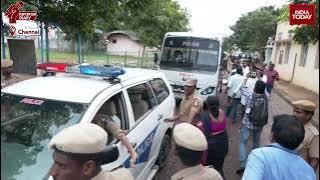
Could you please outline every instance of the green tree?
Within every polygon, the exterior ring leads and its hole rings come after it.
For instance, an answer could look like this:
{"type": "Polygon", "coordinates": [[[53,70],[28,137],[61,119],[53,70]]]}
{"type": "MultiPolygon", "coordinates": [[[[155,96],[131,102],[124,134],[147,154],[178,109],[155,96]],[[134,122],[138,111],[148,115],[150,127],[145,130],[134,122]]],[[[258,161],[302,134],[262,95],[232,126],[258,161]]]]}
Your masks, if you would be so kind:
{"type": "MultiPolygon", "coordinates": [[[[310,1],[306,3],[311,4],[315,4],[316,10],[315,8],[316,19],[316,23],[314,26],[306,25],[299,26],[295,28],[292,32],[293,32],[293,39],[300,44],[306,45],[310,43],[312,43],[314,44],[319,41],[319,0],[314,0],[316,1],[310,1]]],[[[294,0],[293,3],[298,4],[305,3],[307,2],[303,1],[294,0]]]]}
{"type": "Polygon", "coordinates": [[[224,51],[228,51],[233,50],[234,41],[233,40],[233,36],[227,36],[229,37],[224,37],[223,39],[222,50],[224,51]]]}
{"type": "Polygon", "coordinates": [[[189,14],[185,9],[181,8],[179,4],[175,1],[169,0],[142,0],[138,1],[132,0],[126,3],[123,9],[124,10],[121,18],[125,29],[131,30],[137,33],[138,37],[148,46],[156,46],[160,45],[163,38],[166,32],[173,31],[188,31],[189,18],[189,14]]]}
{"type": "MultiPolygon", "coordinates": [[[[315,4],[316,10],[315,8],[316,16],[316,22],[315,26],[306,25],[302,25],[298,26],[293,30],[291,31],[293,34],[293,39],[294,41],[299,43],[300,44],[306,45],[310,43],[312,43],[314,44],[319,41],[319,0],[313,1],[301,1],[295,0],[290,2],[296,4],[301,4],[305,3],[310,4],[315,4]]],[[[284,5],[280,10],[280,13],[278,17],[278,21],[281,22],[289,22],[289,7],[288,5],[284,5]]]]}
{"type": "Polygon", "coordinates": [[[240,17],[236,23],[229,28],[234,32],[229,38],[231,42],[245,52],[248,51],[258,51],[263,57],[264,48],[268,39],[268,37],[272,36],[276,33],[277,17],[280,13],[272,6],[267,7],[263,7],[254,11],[248,13],[240,17]]]}
{"type": "MultiPolygon", "coordinates": [[[[76,39],[78,34],[81,34],[84,39],[95,41],[99,40],[93,34],[95,28],[106,32],[119,29],[136,32],[141,41],[148,46],[153,46],[160,45],[162,39],[165,33],[169,31],[188,31],[189,16],[186,10],[180,7],[176,1],[170,0],[101,0],[65,0],[61,1],[51,0],[26,0],[25,2],[30,8],[39,12],[37,19],[47,25],[58,26],[67,35],[67,39],[76,39]]],[[[2,1],[3,9],[16,1],[10,0],[2,1]]]]}

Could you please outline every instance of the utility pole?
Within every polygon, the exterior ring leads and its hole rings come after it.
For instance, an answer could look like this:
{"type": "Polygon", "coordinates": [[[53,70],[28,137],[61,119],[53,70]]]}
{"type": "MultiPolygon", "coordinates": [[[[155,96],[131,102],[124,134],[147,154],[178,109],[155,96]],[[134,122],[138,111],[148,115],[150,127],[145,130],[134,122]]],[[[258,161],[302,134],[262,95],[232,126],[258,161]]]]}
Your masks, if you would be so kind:
{"type": "Polygon", "coordinates": [[[79,65],[81,62],[81,35],[82,34],[78,33],[78,41],[77,46],[79,47],[77,47],[78,61],[79,65]]]}
{"type": "Polygon", "coordinates": [[[42,22],[40,22],[40,48],[41,62],[41,63],[45,62],[42,60],[44,59],[43,48],[43,29],[42,22]]]}
{"type": "Polygon", "coordinates": [[[6,48],[5,50],[6,46],[5,48],[4,37],[4,27],[2,15],[1,13],[1,37],[2,51],[2,59],[6,59],[6,48]]]}
{"type": "Polygon", "coordinates": [[[46,43],[46,56],[47,54],[46,59],[48,63],[49,61],[49,39],[48,35],[49,31],[49,27],[47,26],[49,26],[48,22],[45,22],[45,29],[46,43]]]}

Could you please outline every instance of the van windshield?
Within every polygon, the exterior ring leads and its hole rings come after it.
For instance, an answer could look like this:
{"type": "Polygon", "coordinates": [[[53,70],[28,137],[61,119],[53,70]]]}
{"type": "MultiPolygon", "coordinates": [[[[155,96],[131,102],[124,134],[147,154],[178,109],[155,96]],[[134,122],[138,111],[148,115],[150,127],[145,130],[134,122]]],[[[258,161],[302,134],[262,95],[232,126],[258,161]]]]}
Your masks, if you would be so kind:
{"type": "Polygon", "coordinates": [[[47,148],[48,143],[53,136],[64,128],[80,122],[81,119],[86,110],[88,105],[75,103],[32,98],[28,97],[17,96],[6,94],[1,94],[1,164],[6,166],[1,166],[1,179],[10,180],[24,180],[28,179],[32,180],[41,179],[46,176],[52,163],[52,151],[47,148]]]}
{"type": "Polygon", "coordinates": [[[161,55],[160,68],[166,70],[189,71],[199,71],[216,72],[218,67],[219,51],[219,42],[216,40],[202,38],[188,37],[167,37],[165,40],[161,55]]]}

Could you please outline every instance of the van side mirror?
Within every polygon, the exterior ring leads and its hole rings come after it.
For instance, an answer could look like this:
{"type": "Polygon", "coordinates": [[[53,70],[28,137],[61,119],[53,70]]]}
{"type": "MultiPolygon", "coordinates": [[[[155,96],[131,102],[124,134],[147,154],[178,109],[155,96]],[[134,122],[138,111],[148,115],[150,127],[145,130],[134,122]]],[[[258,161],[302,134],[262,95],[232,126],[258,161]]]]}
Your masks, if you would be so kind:
{"type": "Polygon", "coordinates": [[[159,53],[154,53],[154,63],[157,64],[158,64],[159,59],[158,54],[159,53]]]}

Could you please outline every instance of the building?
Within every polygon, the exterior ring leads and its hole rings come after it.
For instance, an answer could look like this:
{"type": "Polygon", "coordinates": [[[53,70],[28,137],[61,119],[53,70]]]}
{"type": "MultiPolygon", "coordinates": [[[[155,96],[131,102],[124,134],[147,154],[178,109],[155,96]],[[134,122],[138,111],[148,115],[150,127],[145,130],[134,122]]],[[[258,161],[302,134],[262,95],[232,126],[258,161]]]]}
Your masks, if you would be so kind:
{"type": "Polygon", "coordinates": [[[291,32],[289,31],[293,29],[297,26],[290,26],[288,22],[279,22],[277,28],[274,47],[272,51],[272,62],[276,65],[275,67],[279,74],[281,79],[292,83],[296,85],[301,86],[318,94],[319,94],[319,41],[315,44],[308,44],[307,46],[301,45],[293,41],[291,32]]]}
{"type": "Polygon", "coordinates": [[[140,41],[134,33],[126,31],[112,31],[114,32],[107,33],[105,36],[106,39],[108,39],[107,50],[108,53],[116,55],[126,55],[131,56],[140,57],[143,52],[144,48],[144,44],[140,41]]]}

